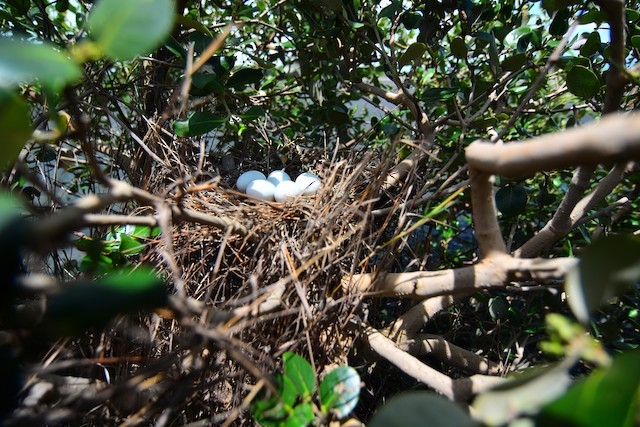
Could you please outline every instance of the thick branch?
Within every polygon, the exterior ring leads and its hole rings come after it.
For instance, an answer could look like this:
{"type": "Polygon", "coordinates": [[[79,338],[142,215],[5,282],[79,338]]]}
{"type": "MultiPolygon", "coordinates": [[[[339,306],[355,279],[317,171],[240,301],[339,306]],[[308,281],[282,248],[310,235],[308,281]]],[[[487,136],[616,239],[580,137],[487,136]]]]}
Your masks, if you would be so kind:
{"type": "Polygon", "coordinates": [[[368,344],[373,351],[393,364],[404,372],[452,400],[464,402],[477,393],[505,381],[501,378],[481,376],[475,376],[454,380],[446,375],[424,364],[419,360],[395,346],[393,342],[375,329],[368,327],[364,333],[368,344]]]}
{"type": "Polygon", "coordinates": [[[413,340],[407,341],[398,346],[401,349],[417,356],[428,355],[448,365],[462,369],[468,372],[495,375],[500,373],[500,365],[488,359],[447,341],[441,336],[429,334],[420,334],[413,340]]]}
{"type": "Polygon", "coordinates": [[[507,254],[506,248],[497,219],[497,213],[491,175],[484,173],[472,168],[470,171],[471,194],[474,229],[478,243],[479,250],[481,258],[486,258],[498,254],[507,254]]]}
{"type": "Polygon", "coordinates": [[[471,167],[485,172],[514,177],[530,175],[540,171],[566,168],[581,165],[596,165],[602,162],[614,162],[640,158],[640,112],[628,115],[614,114],[604,117],[600,121],[577,128],[536,138],[523,142],[499,146],[487,142],[475,141],[466,150],[467,161],[471,167]]]}
{"type": "Polygon", "coordinates": [[[343,280],[342,287],[348,292],[366,292],[372,296],[385,297],[393,296],[415,298],[425,298],[443,295],[451,295],[466,294],[477,290],[503,287],[511,281],[562,279],[566,272],[576,261],[572,258],[544,259],[524,259],[514,258],[507,255],[497,256],[487,258],[474,266],[438,271],[426,271],[403,273],[389,273],[377,275],[373,273],[357,274],[343,280]]]}

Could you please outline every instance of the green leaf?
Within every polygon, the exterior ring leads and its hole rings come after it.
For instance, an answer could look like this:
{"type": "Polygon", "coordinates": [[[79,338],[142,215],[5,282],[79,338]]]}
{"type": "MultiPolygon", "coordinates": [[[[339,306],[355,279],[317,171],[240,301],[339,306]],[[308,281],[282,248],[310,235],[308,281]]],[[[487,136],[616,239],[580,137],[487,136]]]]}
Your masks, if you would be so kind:
{"type": "Polygon", "coordinates": [[[531,33],[532,31],[531,26],[521,26],[511,31],[506,35],[504,39],[504,43],[505,47],[515,48],[520,38],[531,33]]]}
{"type": "Polygon", "coordinates": [[[161,44],[173,28],[175,13],[175,2],[171,0],[101,0],[91,11],[87,22],[90,33],[106,55],[117,60],[129,60],[152,51],[161,44]]]}
{"type": "Polygon", "coordinates": [[[595,73],[587,67],[579,65],[576,65],[571,68],[567,74],[567,80],[566,80],[569,91],[580,98],[587,100],[592,98],[599,92],[601,85],[600,81],[595,73]]]}
{"type": "Polygon", "coordinates": [[[192,76],[192,82],[191,87],[190,94],[197,96],[206,96],[213,93],[218,94],[224,93],[224,86],[218,75],[214,73],[212,74],[197,73],[192,76]]]}
{"type": "Polygon", "coordinates": [[[509,57],[502,61],[501,65],[504,71],[516,71],[521,69],[526,63],[527,59],[527,55],[524,53],[519,53],[509,57]]]}
{"type": "Polygon", "coordinates": [[[7,87],[16,86],[21,83],[30,84],[38,81],[54,91],[60,90],[64,85],[74,82],[80,78],[82,73],[80,68],[63,54],[46,44],[33,44],[22,40],[3,37],[0,37],[0,87],[7,87]]]}
{"type": "Polygon", "coordinates": [[[588,11],[580,16],[579,19],[579,24],[584,25],[596,22],[601,22],[602,19],[600,10],[595,8],[593,8],[588,11]]]}
{"type": "Polygon", "coordinates": [[[174,121],[173,126],[175,134],[179,137],[186,137],[202,135],[214,129],[227,122],[227,119],[210,113],[202,112],[193,112],[186,121],[174,121]]]}
{"type": "Polygon", "coordinates": [[[311,403],[301,403],[296,406],[291,414],[287,418],[284,424],[284,427],[304,427],[308,425],[313,421],[314,417],[313,411],[313,407],[311,403]]]}
{"type": "Polygon", "coordinates": [[[329,410],[333,410],[338,418],[343,418],[349,415],[358,403],[360,391],[360,378],[356,370],[349,366],[342,366],[333,370],[326,375],[319,387],[321,406],[323,414],[327,415],[329,410]]]}
{"type": "Polygon", "coordinates": [[[119,313],[131,313],[143,310],[148,310],[166,305],[167,301],[167,292],[165,284],[151,269],[140,267],[133,271],[123,270],[100,279],[94,282],[80,281],[69,284],[63,290],[49,298],[47,314],[43,325],[49,332],[59,335],[74,335],[90,328],[97,328],[105,326],[109,320],[119,313]]]}
{"type": "Polygon", "coordinates": [[[571,16],[569,9],[563,9],[558,11],[555,15],[553,20],[549,28],[549,34],[556,36],[563,36],[567,31],[569,27],[569,19],[571,16]]]}
{"type": "Polygon", "coordinates": [[[418,60],[423,56],[427,49],[427,47],[424,43],[416,42],[407,47],[406,51],[404,52],[398,60],[398,65],[400,69],[405,65],[409,64],[412,61],[418,60]]]}
{"type": "Polygon", "coordinates": [[[289,379],[292,383],[299,396],[306,398],[310,398],[315,388],[315,374],[311,366],[308,361],[296,354],[291,352],[287,352],[283,354],[284,366],[284,377],[289,379]]]}
{"type": "Polygon", "coordinates": [[[585,57],[589,57],[594,54],[598,52],[602,51],[602,44],[600,34],[598,31],[593,31],[595,32],[590,33],[587,38],[585,42],[580,49],[581,56],[585,57]]]}
{"type": "Polygon", "coordinates": [[[424,92],[422,96],[422,100],[427,101],[446,101],[455,97],[459,91],[459,88],[429,88],[424,92]]]}
{"type": "Polygon", "coordinates": [[[131,236],[127,234],[122,234],[120,237],[120,250],[123,255],[133,255],[142,252],[145,248],[146,245],[142,243],[135,237],[131,236]]]}
{"type": "Polygon", "coordinates": [[[3,168],[15,161],[25,143],[32,135],[29,111],[29,107],[26,102],[19,97],[15,95],[10,91],[0,88],[0,135],[2,135],[2,142],[0,145],[0,168],[3,168]]]}
{"type": "Polygon", "coordinates": [[[460,59],[465,59],[467,55],[467,47],[465,42],[462,37],[456,37],[451,40],[451,51],[454,56],[460,59]]]}
{"type": "Polygon", "coordinates": [[[437,427],[479,427],[479,424],[474,421],[456,404],[440,396],[427,392],[409,392],[394,397],[374,414],[367,427],[423,427],[427,425],[437,427]]]}
{"type": "Polygon", "coordinates": [[[628,22],[634,22],[639,20],[640,18],[640,11],[636,10],[637,9],[626,8],[625,11],[626,18],[628,22]]]}
{"type": "Polygon", "coordinates": [[[242,121],[248,122],[252,121],[260,117],[262,117],[266,114],[265,110],[261,107],[257,106],[253,106],[239,116],[244,120],[242,121]]]}
{"type": "Polygon", "coordinates": [[[413,12],[409,12],[404,15],[402,19],[402,23],[405,27],[407,29],[414,29],[419,28],[422,17],[422,15],[418,13],[413,12]]]}
{"type": "Polygon", "coordinates": [[[239,70],[230,76],[227,82],[227,87],[236,88],[241,88],[248,85],[259,83],[263,76],[263,71],[259,69],[246,68],[239,70]]]}
{"type": "Polygon", "coordinates": [[[577,383],[564,395],[544,408],[541,413],[538,425],[561,425],[587,427],[598,427],[606,425],[625,427],[631,427],[636,426],[639,407],[640,389],[640,352],[634,351],[614,357],[613,365],[608,368],[599,370],[577,383]]]}
{"type": "Polygon", "coordinates": [[[523,187],[519,186],[508,185],[501,188],[496,192],[495,197],[496,205],[498,209],[502,214],[504,216],[508,218],[516,216],[524,212],[527,205],[527,192],[523,187]]]}
{"type": "Polygon", "coordinates": [[[631,37],[631,43],[636,49],[640,49],[640,35],[635,35],[631,37]]]}
{"type": "Polygon", "coordinates": [[[591,245],[581,254],[579,263],[566,274],[565,288],[569,305],[577,319],[584,324],[588,324],[590,314],[613,297],[622,293],[631,285],[640,279],[640,240],[632,237],[614,235],[601,238],[591,245]]]}
{"type": "Polygon", "coordinates": [[[349,123],[350,119],[347,107],[342,104],[332,104],[327,107],[327,116],[329,123],[335,126],[341,126],[349,123]]]}

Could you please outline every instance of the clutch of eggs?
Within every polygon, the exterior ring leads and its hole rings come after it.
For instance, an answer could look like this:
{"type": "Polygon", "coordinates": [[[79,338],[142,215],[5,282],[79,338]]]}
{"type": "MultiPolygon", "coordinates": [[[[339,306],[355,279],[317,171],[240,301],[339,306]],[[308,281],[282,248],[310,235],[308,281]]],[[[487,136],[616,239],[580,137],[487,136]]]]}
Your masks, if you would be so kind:
{"type": "Polygon", "coordinates": [[[301,173],[294,182],[289,175],[283,170],[276,170],[265,176],[261,171],[251,170],[241,174],[236,183],[237,188],[248,195],[266,201],[276,201],[280,203],[292,202],[297,196],[310,196],[315,195],[321,186],[321,179],[312,173],[301,173]]]}

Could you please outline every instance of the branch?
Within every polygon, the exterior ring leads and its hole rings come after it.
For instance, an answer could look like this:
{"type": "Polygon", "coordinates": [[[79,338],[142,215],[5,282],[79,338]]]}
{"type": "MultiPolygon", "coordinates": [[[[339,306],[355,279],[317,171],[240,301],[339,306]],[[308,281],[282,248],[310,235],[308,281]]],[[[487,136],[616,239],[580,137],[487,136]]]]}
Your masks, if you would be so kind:
{"type": "Polygon", "coordinates": [[[568,233],[571,229],[571,224],[570,215],[573,210],[582,197],[589,184],[595,169],[594,167],[581,167],[576,170],[573,176],[568,190],[551,220],[535,235],[518,249],[514,254],[516,256],[526,258],[537,256],[545,247],[568,233]]]}
{"type": "Polygon", "coordinates": [[[610,51],[611,55],[610,62],[611,66],[607,76],[607,85],[603,113],[606,114],[617,111],[624,93],[624,87],[629,81],[625,72],[625,2],[622,0],[596,0],[596,2],[606,14],[610,27],[610,51]]]}
{"type": "Polygon", "coordinates": [[[598,122],[565,131],[531,139],[524,142],[498,146],[487,142],[477,141],[471,144],[466,150],[467,161],[471,167],[486,172],[512,177],[524,176],[547,170],[560,169],[581,165],[595,166],[599,163],[623,161],[640,157],[640,112],[627,115],[618,114],[605,116],[598,122]]]}
{"type": "Polygon", "coordinates": [[[425,298],[443,295],[452,295],[467,294],[478,290],[492,288],[502,288],[512,281],[534,280],[539,281],[563,278],[566,272],[576,261],[572,258],[542,259],[520,259],[505,255],[494,255],[473,266],[439,271],[425,271],[401,273],[365,273],[343,278],[342,285],[346,292],[366,293],[371,296],[380,297],[392,297],[425,298]]]}
{"type": "Polygon", "coordinates": [[[496,254],[498,255],[507,253],[506,248],[497,219],[497,213],[491,175],[484,173],[472,168],[470,171],[471,191],[471,195],[474,229],[478,242],[478,246],[480,258],[487,258],[496,254]]]}
{"type": "Polygon", "coordinates": [[[465,402],[474,395],[494,385],[504,382],[503,378],[480,376],[475,376],[455,380],[444,374],[424,364],[418,359],[395,346],[393,342],[374,328],[366,327],[364,334],[368,344],[373,351],[393,364],[408,375],[412,377],[452,400],[465,402]]]}
{"type": "Polygon", "coordinates": [[[429,334],[419,334],[415,340],[406,341],[397,347],[412,354],[418,356],[428,355],[448,365],[462,369],[469,372],[493,375],[498,375],[501,370],[500,365],[488,359],[447,341],[441,336],[429,334]]]}
{"type": "Polygon", "coordinates": [[[458,296],[445,295],[426,299],[414,306],[397,319],[392,325],[387,335],[392,338],[395,342],[402,342],[412,337],[438,312],[451,305],[460,297],[458,296]]]}

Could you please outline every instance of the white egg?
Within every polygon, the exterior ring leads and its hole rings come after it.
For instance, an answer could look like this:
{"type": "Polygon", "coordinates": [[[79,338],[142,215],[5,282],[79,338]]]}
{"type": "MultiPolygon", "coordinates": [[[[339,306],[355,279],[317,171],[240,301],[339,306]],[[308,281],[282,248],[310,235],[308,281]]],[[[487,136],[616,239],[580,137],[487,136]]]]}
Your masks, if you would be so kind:
{"type": "Polygon", "coordinates": [[[276,186],[274,194],[275,200],[280,203],[293,202],[294,198],[298,196],[302,193],[302,189],[298,185],[298,184],[292,181],[284,181],[276,186]]]}
{"type": "Polygon", "coordinates": [[[265,179],[259,179],[251,182],[246,189],[246,194],[253,197],[263,200],[268,201],[274,201],[274,196],[275,186],[270,182],[265,179]]]}
{"type": "Polygon", "coordinates": [[[283,170],[277,170],[272,172],[268,175],[267,179],[271,182],[276,186],[282,182],[288,181],[292,181],[289,175],[283,170]]]}
{"type": "Polygon", "coordinates": [[[306,196],[315,195],[320,187],[321,183],[320,178],[313,174],[309,173],[301,173],[296,179],[296,184],[301,188],[302,192],[301,194],[306,196]]]}
{"type": "Polygon", "coordinates": [[[240,175],[236,183],[238,190],[245,192],[250,183],[253,181],[261,179],[262,180],[266,180],[266,176],[262,172],[255,170],[250,170],[240,175]]]}

